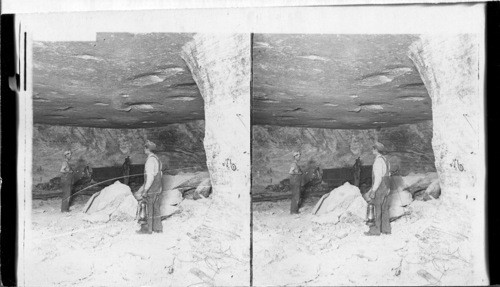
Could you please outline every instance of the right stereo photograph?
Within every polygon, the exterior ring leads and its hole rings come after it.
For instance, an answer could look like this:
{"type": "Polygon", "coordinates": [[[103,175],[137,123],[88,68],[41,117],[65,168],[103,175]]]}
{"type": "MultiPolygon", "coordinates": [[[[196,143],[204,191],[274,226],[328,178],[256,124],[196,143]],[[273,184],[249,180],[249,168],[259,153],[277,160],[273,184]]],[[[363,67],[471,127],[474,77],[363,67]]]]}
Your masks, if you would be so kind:
{"type": "Polygon", "coordinates": [[[253,34],[252,135],[253,285],[258,286],[432,285],[467,285],[473,283],[476,257],[473,247],[474,203],[484,192],[480,184],[481,147],[478,132],[482,127],[483,110],[479,76],[481,37],[475,34],[253,34]]]}

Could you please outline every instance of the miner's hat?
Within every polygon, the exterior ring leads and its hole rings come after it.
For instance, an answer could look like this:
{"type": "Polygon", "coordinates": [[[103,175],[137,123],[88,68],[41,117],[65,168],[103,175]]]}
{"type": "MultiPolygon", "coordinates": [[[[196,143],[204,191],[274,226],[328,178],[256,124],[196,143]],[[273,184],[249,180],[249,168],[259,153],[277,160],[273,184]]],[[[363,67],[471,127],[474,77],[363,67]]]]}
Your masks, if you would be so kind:
{"type": "Polygon", "coordinates": [[[144,146],[146,148],[151,151],[155,151],[157,147],[156,144],[149,140],[147,140],[144,146]]]}

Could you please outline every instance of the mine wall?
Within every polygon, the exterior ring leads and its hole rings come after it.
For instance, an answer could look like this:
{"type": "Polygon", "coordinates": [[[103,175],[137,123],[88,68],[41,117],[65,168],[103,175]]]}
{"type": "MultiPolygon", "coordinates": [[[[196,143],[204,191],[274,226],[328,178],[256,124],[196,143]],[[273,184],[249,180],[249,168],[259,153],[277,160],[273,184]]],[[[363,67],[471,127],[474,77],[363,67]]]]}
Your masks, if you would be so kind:
{"type": "Polygon", "coordinates": [[[310,171],[319,167],[321,170],[334,169],[348,173],[359,156],[362,165],[369,175],[374,158],[372,151],[373,141],[379,141],[385,145],[388,152],[387,157],[391,165],[391,170],[394,175],[406,176],[411,173],[420,173],[435,172],[434,155],[432,148],[432,121],[423,121],[415,124],[407,124],[394,127],[364,130],[339,130],[315,128],[268,126],[253,126],[252,187],[254,192],[262,192],[270,185],[278,184],[287,178],[292,158],[292,152],[298,150],[302,152],[301,164],[305,171],[310,171]]]}
{"type": "MultiPolygon", "coordinates": [[[[168,174],[176,174],[191,171],[206,170],[206,159],[203,145],[204,131],[204,121],[194,121],[185,123],[173,124],[162,127],[142,129],[108,129],[84,127],[56,126],[38,124],[34,125],[33,150],[35,155],[33,159],[33,185],[44,183],[58,176],[63,160],[63,151],[70,149],[73,153],[72,160],[78,168],[88,165],[96,171],[105,171],[112,168],[121,169],[126,157],[129,156],[133,167],[132,171],[140,170],[146,159],[143,146],[146,140],[150,140],[156,143],[158,147],[157,154],[162,161],[164,172],[168,174]]],[[[93,178],[101,178],[98,173],[93,178]]]]}

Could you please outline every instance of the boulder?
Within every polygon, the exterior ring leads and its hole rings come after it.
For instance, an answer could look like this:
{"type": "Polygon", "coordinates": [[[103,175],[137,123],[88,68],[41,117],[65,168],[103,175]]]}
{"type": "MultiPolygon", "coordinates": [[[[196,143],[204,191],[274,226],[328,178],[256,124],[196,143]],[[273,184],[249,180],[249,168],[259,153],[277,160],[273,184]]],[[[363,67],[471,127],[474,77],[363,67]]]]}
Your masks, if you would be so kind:
{"type": "Polygon", "coordinates": [[[390,216],[390,220],[392,221],[399,218],[407,213],[408,208],[403,206],[397,205],[391,205],[389,211],[390,216]]]}
{"type": "Polygon", "coordinates": [[[412,195],[417,192],[423,190],[427,189],[427,187],[437,179],[438,179],[438,174],[435,172],[427,172],[429,173],[418,174],[410,173],[409,175],[401,177],[403,182],[401,183],[404,189],[410,192],[412,195]]]}
{"type": "Polygon", "coordinates": [[[195,193],[202,196],[206,198],[211,194],[211,190],[212,188],[210,178],[205,178],[197,187],[195,191],[195,193]]]}
{"type": "Polygon", "coordinates": [[[388,197],[389,203],[390,201],[390,206],[406,206],[410,204],[413,200],[412,194],[406,190],[402,190],[400,191],[391,192],[388,197]]]}
{"type": "Polygon", "coordinates": [[[367,206],[367,202],[362,198],[364,197],[358,196],[360,197],[355,197],[354,201],[351,204],[347,209],[346,211],[352,215],[362,219],[366,219],[367,206]]]}
{"type": "Polygon", "coordinates": [[[162,192],[162,206],[171,206],[179,204],[183,199],[182,194],[182,192],[178,189],[170,189],[172,190],[167,190],[162,192]]]}
{"type": "Polygon", "coordinates": [[[406,207],[413,202],[413,197],[411,193],[405,190],[395,190],[389,194],[388,199],[390,203],[390,207],[389,212],[391,220],[394,220],[406,214],[407,208],[406,207]]]}
{"type": "Polygon", "coordinates": [[[329,193],[324,195],[318,202],[312,211],[317,217],[313,218],[313,221],[319,223],[337,223],[343,217],[353,217],[363,219],[366,215],[366,202],[361,195],[358,187],[354,186],[347,182],[345,184],[333,190],[329,193]]]}
{"type": "Polygon", "coordinates": [[[439,198],[441,194],[441,188],[439,179],[437,179],[429,185],[425,191],[425,195],[426,194],[434,198],[435,199],[439,198]]]}
{"type": "Polygon", "coordinates": [[[181,189],[188,188],[195,188],[199,186],[201,182],[207,179],[211,179],[208,172],[195,172],[197,173],[186,174],[182,176],[186,178],[188,178],[187,179],[173,186],[172,188],[177,188],[181,189]]]}
{"type": "Polygon", "coordinates": [[[123,199],[122,203],[118,205],[116,209],[110,216],[112,220],[125,221],[130,219],[135,218],[137,210],[138,205],[137,201],[133,195],[129,195],[124,198],[123,199]]]}
{"type": "Polygon", "coordinates": [[[161,217],[164,218],[165,218],[181,211],[181,208],[178,206],[180,205],[162,205],[161,208],[161,217]]]}
{"type": "Polygon", "coordinates": [[[196,172],[192,173],[180,173],[176,175],[164,175],[162,178],[162,185],[164,191],[179,190],[182,194],[184,198],[193,199],[198,199],[202,197],[208,197],[212,190],[211,182],[210,177],[208,172],[196,172]]]}
{"type": "Polygon", "coordinates": [[[92,196],[88,201],[83,210],[84,212],[97,218],[98,217],[106,218],[106,215],[112,219],[125,220],[134,219],[137,211],[137,203],[131,191],[129,186],[125,185],[118,181],[112,184],[113,185],[108,186],[92,196]]]}
{"type": "Polygon", "coordinates": [[[173,189],[169,190],[163,191],[161,201],[162,199],[161,210],[161,216],[163,217],[167,217],[181,210],[178,206],[183,200],[182,193],[179,189],[178,189],[173,189]]]}

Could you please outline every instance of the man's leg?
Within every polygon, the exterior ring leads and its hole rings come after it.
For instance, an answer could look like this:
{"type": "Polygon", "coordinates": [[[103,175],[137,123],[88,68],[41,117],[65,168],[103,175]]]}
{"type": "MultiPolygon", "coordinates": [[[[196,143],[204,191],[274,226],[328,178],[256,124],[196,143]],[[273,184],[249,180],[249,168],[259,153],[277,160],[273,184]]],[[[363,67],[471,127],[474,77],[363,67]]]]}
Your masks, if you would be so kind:
{"type": "Polygon", "coordinates": [[[154,198],[148,197],[148,233],[152,233],[153,231],[153,227],[154,209],[154,198]]]}
{"type": "Polygon", "coordinates": [[[296,180],[292,180],[291,185],[292,196],[291,197],[291,204],[290,213],[293,214],[297,214],[299,209],[298,204],[299,199],[300,195],[300,187],[297,183],[296,180]]]}
{"type": "Polygon", "coordinates": [[[292,175],[291,179],[290,180],[290,185],[292,194],[291,197],[291,204],[290,213],[293,214],[297,214],[299,210],[299,206],[298,206],[300,198],[300,180],[299,180],[297,175],[292,175]]]}
{"type": "Polygon", "coordinates": [[[163,228],[161,218],[161,199],[160,201],[161,195],[157,196],[156,196],[154,201],[153,208],[153,213],[152,211],[153,217],[153,225],[152,230],[155,232],[162,232],[163,230],[163,228]]]}
{"type": "Polygon", "coordinates": [[[69,180],[70,179],[65,176],[63,176],[61,177],[62,189],[62,197],[61,212],[69,212],[69,202],[71,195],[71,185],[69,180]]]}
{"type": "Polygon", "coordinates": [[[391,233],[390,216],[389,210],[390,208],[390,202],[388,196],[385,196],[381,207],[382,208],[381,221],[381,232],[386,234],[390,234],[391,233]]]}
{"type": "Polygon", "coordinates": [[[382,210],[383,196],[382,191],[381,193],[381,188],[379,188],[375,193],[375,197],[373,201],[374,206],[375,220],[374,225],[370,226],[369,233],[375,235],[380,235],[381,233],[382,210]]]}

